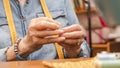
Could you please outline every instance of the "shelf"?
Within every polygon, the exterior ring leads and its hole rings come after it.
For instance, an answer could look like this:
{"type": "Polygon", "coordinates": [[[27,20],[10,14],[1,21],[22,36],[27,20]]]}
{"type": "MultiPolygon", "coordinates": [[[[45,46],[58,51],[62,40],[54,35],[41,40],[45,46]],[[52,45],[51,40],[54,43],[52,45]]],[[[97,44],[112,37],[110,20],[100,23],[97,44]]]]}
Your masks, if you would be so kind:
{"type": "MultiPolygon", "coordinates": [[[[76,14],[78,14],[87,13],[87,9],[78,9],[80,10],[75,9],[76,14]]],[[[91,12],[95,13],[93,12],[96,12],[96,9],[92,8],[91,11],[91,12]]]]}

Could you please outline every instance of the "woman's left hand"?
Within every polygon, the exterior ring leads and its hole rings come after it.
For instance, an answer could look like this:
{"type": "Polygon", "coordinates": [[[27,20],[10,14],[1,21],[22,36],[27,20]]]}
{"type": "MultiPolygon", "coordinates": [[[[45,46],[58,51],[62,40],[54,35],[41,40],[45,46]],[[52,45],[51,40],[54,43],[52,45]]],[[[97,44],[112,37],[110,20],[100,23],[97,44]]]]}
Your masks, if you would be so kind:
{"type": "Polygon", "coordinates": [[[65,48],[65,50],[66,54],[70,57],[77,57],[77,56],[80,52],[80,46],[82,43],[84,39],[85,34],[81,25],[77,24],[74,24],[76,25],[72,25],[64,28],[63,27],[64,33],[60,35],[60,37],[64,37],[67,39],[63,42],[59,43],[61,46],[65,48]]]}

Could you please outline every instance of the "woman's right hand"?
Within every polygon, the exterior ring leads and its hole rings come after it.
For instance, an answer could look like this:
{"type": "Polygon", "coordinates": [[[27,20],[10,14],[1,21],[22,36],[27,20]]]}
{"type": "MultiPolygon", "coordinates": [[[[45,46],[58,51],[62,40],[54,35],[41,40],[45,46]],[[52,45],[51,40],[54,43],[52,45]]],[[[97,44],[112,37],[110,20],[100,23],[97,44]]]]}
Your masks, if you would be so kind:
{"type": "Polygon", "coordinates": [[[19,48],[22,50],[24,50],[30,53],[39,49],[45,44],[53,43],[57,42],[61,42],[65,40],[65,38],[63,37],[51,37],[54,35],[59,35],[63,33],[64,31],[59,29],[60,25],[60,23],[49,18],[45,17],[42,17],[38,18],[32,19],[29,25],[27,34],[21,41],[19,45],[19,48]]]}
{"type": "MultiPolygon", "coordinates": [[[[20,42],[18,46],[18,52],[21,57],[26,57],[31,53],[39,49],[45,44],[53,43],[57,42],[57,43],[61,42],[65,40],[65,37],[53,37],[53,35],[61,35],[64,31],[59,29],[60,25],[60,23],[49,18],[45,17],[42,17],[38,18],[32,19],[28,27],[28,30],[26,35],[20,42]]],[[[16,60],[17,60],[16,57],[15,53],[14,52],[14,46],[12,46],[7,50],[6,55],[6,57],[7,61],[16,60]]]]}

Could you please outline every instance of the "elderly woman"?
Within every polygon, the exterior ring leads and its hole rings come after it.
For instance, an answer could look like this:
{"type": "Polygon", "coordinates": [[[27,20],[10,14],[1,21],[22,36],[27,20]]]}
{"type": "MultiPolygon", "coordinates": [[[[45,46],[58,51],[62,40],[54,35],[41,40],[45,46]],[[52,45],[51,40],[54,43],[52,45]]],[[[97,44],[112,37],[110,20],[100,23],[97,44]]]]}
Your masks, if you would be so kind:
{"type": "Polygon", "coordinates": [[[40,0],[8,0],[11,8],[14,25],[15,29],[16,29],[16,33],[18,40],[17,39],[15,43],[12,43],[12,40],[10,32],[11,32],[9,27],[8,24],[8,20],[5,12],[5,8],[4,4],[9,4],[6,2],[2,2],[5,0],[0,0],[0,61],[4,61],[23,60],[41,60],[56,59],[58,58],[58,54],[54,43],[60,44],[58,45],[62,47],[62,51],[63,53],[65,58],[70,58],[89,57],[90,55],[90,51],[88,46],[85,40],[84,39],[84,33],[81,26],[80,26],[76,16],[72,7],[71,2],[70,0],[44,0],[47,2],[45,2],[49,10],[52,17],[52,19],[44,16],[43,8],[41,5],[40,0]],[[57,35],[59,37],[53,37],[53,35],[57,35]]]}

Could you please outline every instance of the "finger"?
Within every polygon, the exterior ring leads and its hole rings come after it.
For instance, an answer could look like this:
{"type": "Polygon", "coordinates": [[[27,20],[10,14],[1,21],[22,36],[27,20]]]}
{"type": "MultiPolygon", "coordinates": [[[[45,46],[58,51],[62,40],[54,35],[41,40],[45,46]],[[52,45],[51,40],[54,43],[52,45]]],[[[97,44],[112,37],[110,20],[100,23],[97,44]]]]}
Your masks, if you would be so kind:
{"type": "Polygon", "coordinates": [[[53,39],[45,38],[36,38],[34,41],[34,43],[38,45],[38,44],[42,45],[45,44],[54,43],[63,42],[65,39],[65,37],[59,37],[57,38],[51,38],[53,39]]]}
{"type": "Polygon", "coordinates": [[[60,23],[59,22],[47,17],[39,17],[38,20],[43,20],[51,22],[49,23],[54,23],[58,25],[60,25],[60,23]]]}
{"type": "Polygon", "coordinates": [[[84,38],[84,34],[83,31],[76,31],[72,32],[64,33],[60,36],[63,37],[65,37],[67,39],[75,39],[84,38]]]}
{"type": "Polygon", "coordinates": [[[32,36],[41,37],[42,38],[48,36],[59,35],[63,33],[65,31],[61,30],[55,30],[53,31],[31,31],[30,35],[32,36]]]}
{"type": "Polygon", "coordinates": [[[64,28],[62,29],[66,32],[79,31],[83,29],[81,29],[82,27],[78,24],[74,24],[76,25],[72,25],[64,28]]]}
{"type": "Polygon", "coordinates": [[[78,43],[82,43],[83,41],[83,39],[67,39],[62,43],[69,45],[77,45],[78,43]]]}
{"type": "Polygon", "coordinates": [[[29,25],[29,28],[33,30],[46,30],[47,29],[54,30],[59,28],[59,25],[58,25],[54,23],[50,23],[47,21],[39,21],[38,23],[34,22],[30,22],[34,24],[29,25]]]}

